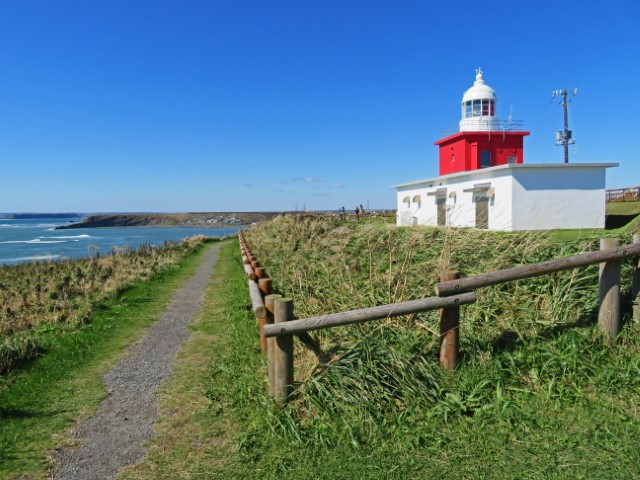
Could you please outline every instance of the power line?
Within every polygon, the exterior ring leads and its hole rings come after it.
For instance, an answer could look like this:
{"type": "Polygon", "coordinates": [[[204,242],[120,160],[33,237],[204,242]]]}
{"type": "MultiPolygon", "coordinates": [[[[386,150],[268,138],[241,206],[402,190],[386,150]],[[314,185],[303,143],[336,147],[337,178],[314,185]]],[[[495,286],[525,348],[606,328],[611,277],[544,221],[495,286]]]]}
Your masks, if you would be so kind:
{"type": "Polygon", "coordinates": [[[553,98],[553,97],[549,99],[549,101],[544,110],[535,124],[534,129],[533,127],[532,131],[536,132],[538,127],[539,127],[548,111],[551,104],[552,104],[553,98]]]}

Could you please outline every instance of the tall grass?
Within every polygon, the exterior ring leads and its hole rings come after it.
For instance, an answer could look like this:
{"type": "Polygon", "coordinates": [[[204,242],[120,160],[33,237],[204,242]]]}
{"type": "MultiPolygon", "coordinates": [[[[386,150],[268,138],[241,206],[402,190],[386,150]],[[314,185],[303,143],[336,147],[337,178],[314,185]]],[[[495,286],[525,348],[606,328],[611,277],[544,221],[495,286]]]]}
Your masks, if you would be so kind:
{"type": "Polygon", "coordinates": [[[143,281],[175,265],[188,253],[200,247],[205,237],[197,236],[178,242],[167,242],[161,247],[145,244],[136,249],[118,249],[108,255],[76,260],[66,260],[55,262],[38,262],[0,267],[0,374],[4,374],[43,352],[46,348],[45,338],[49,332],[62,330],[73,331],[90,322],[93,310],[105,299],[124,290],[135,282],[143,281]]]}
{"type": "Polygon", "coordinates": [[[73,331],[52,331],[39,337],[47,351],[45,355],[36,359],[23,369],[18,369],[0,377],[0,479],[51,478],[53,450],[67,444],[69,429],[90,415],[108,395],[102,376],[113,367],[127,349],[144,335],[144,330],[153,324],[165,309],[175,291],[193,275],[200,263],[202,248],[186,256],[178,263],[146,281],[136,282],[120,294],[107,299],[92,314],[91,323],[73,331]]]}
{"type": "MultiPolygon", "coordinates": [[[[477,303],[462,308],[461,338],[462,363],[454,374],[440,370],[437,360],[439,342],[437,312],[317,332],[324,350],[334,355],[327,364],[319,364],[314,355],[302,348],[296,348],[296,378],[299,382],[293,402],[283,411],[273,410],[263,427],[297,445],[331,447],[346,445],[356,448],[387,444],[393,437],[415,447],[441,439],[442,425],[453,424],[476,428],[482,424],[492,431],[537,431],[545,422],[538,415],[563,416],[563,412],[582,408],[606,411],[612,404],[619,405],[620,421],[639,426],[637,409],[625,411],[623,407],[638,403],[640,392],[640,325],[628,322],[616,350],[606,346],[594,325],[598,296],[597,265],[479,290],[477,303]]],[[[390,225],[322,219],[287,217],[254,227],[247,235],[248,243],[274,279],[275,290],[294,299],[295,313],[299,318],[430,296],[443,268],[455,268],[466,276],[598,249],[595,240],[555,243],[543,233],[497,233],[462,229],[400,228],[390,225]]],[[[601,440],[614,441],[618,423],[601,440]]],[[[592,425],[583,426],[592,435],[592,425]]]]}

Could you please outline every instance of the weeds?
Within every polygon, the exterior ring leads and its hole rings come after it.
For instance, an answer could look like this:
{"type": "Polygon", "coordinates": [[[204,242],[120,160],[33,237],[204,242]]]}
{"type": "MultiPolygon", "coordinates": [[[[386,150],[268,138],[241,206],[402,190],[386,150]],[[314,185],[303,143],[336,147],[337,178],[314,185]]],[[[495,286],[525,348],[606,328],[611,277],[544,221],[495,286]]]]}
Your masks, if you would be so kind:
{"type": "MultiPolygon", "coordinates": [[[[227,245],[221,253],[218,273],[223,280],[209,295],[222,311],[207,311],[207,326],[217,337],[207,343],[212,362],[200,375],[206,406],[186,429],[176,421],[168,425],[169,438],[180,437],[183,446],[161,443],[137,478],[306,479],[507,478],[512,479],[585,478],[640,478],[640,406],[640,327],[629,322],[614,349],[606,346],[590,319],[592,280],[597,268],[480,291],[480,302],[463,308],[462,361],[456,372],[443,372],[437,362],[438,341],[435,315],[423,315],[318,331],[325,350],[335,355],[323,366],[298,343],[296,365],[297,392],[285,410],[268,400],[264,356],[260,355],[255,319],[247,305],[246,275],[238,265],[238,245],[227,245]],[[581,293],[571,294],[566,284],[570,283],[581,293]],[[201,432],[189,437],[189,427],[201,432]]],[[[425,229],[392,229],[383,224],[326,221],[321,225],[308,225],[286,217],[247,233],[252,248],[273,276],[279,291],[294,297],[298,317],[387,302],[390,282],[404,299],[431,293],[440,254],[437,242],[448,233],[425,229]],[[412,241],[412,253],[402,246],[412,241]]],[[[495,262],[508,267],[531,258],[545,259],[589,247],[556,245],[535,234],[530,239],[465,231],[481,243],[473,250],[460,239],[450,238],[450,243],[467,250],[463,255],[453,247],[447,257],[456,260],[464,273],[487,271],[495,262]],[[495,244],[502,248],[491,258],[495,244]]],[[[182,388],[197,396],[198,389],[188,386],[194,375],[185,372],[189,379],[182,388]]],[[[176,393],[177,409],[193,409],[176,393]]]]}
{"type": "Polygon", "coordinates": [[[121,292],[134,283],[145,280],[178,264],[184,255],[196,249],[202,244],[204,237],[198,236],[179,242],[167,242],[161,247],[145,244],[136,249],[119,249],[106,256],[93,255],[92,258],[54,262],[38,262],[0,267],[0,374],[4,374],[41,354],[46,348],[46,335],[52,331],[75,331],[90,322],[94,309],[110,296],[121,292]]]}
{"type": "MultiPolygon", "coordinates": [[[[605,411],[614,403],[621,420],[639,426],[636,406],[640,397],[640,383],[637,376],[640,348],[640,325],[628,323],[615,350],[606,346],[593,322],[598,299],[597,265],[478,290],[479,302],[462,308],[462,362],[455,374],[442,371],[436,361],[439,342],[437,313],[433,313],[317,332],[324,349],[335,353],[328,366],[318,366],[314,356],[300,347],[296,354],[297,380],[301,381],[293,401],[284,412],[273,411],[267,421],[273,433],[305,448],[349,446],[358,449],[397,442],[418,446],[434,441],[443,425],[474,429],[482,425],[495,435],[515,436],[535,450],[529,439],[541,436],[542,415],[561,425],[566,411],[575,410],[577,416],[590,417],[590,410],[605,411]]],[[[256,254],[273,275],[275,290],[294,299],[298,318],[430,296],[442,268],[454,268],[466,276],[531,263],[597,249],[594,239],[557,243],[541,232],[505,234],[461,229],[406,228],[331,220],[288,217],[255,227],[246,236],[256,254]]],[[[598,427],[592,424],[580,424],[582,446],[598,427]]],[[[606,441],[612,441],[619,424],[612,426],[606,441]]]]}
{"type": "Polygon", "coordinates": [[[166,307],[176,289],[192,276],[200,263],[199,249],[191,254],[185,255],[179,263],[144,282],[136,282],[120,295],[114,295],[102,302],[92,315],[90,323],[75,331],[60,331],[57,324],[42,325],[41,340],[48,349],[45,354],[24,366],[0,377],[0,479],[36,479],[51,478],[53,449],[68,445],[69,428],[76,428],[82,420],[88,417],[108,395],[103,382],[103,375],[115,366],[126,350],[141,338],[145,330],[155,322],[166,307]]]}

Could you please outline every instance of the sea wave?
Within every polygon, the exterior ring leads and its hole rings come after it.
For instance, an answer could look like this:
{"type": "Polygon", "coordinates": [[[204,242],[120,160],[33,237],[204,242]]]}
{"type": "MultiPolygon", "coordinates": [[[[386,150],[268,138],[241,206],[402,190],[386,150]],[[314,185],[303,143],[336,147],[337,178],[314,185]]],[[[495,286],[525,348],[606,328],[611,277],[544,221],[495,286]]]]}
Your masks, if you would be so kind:
{"type": "Polygon", "coordinates": [[[54,239],[82,239],[99,238],[97,237],[92,237],[91,235],[85,234],[80,234],[82,235],[70,236],[44,236],[39,238],[54,239]]]}
{"type": "Polygon", "coordinates": [[[55,228],[61,224],[54,224],[50,223],[44,224],[10,224],[4,223],[0,224],[0,228],[28,229],[39,229],[46,228],[50,230],[55,230],[55,228]]]}
{"type": "MultiPolygon", "coordinates": [[[[67,240],[56,240],[54,241],[42,240],[39,238],[35,238],[37,239],[27,240],[16,240],[4,241],[0,242],[0,244],[47,244],[62,243],[66,243],[69,241],[67,240]]],[[[79,240],[74,240],[77,241],[79,240]]]]}
{"type": "Polygon", "coordinates": [[[60,258],[60,255],[32,255],[34,256],[20,257],[13,258],[2,260],[2,263],[12,263],[16,262],[35,261],[41,261],[46,260],[44,261],[54,260],[60,258]]]}

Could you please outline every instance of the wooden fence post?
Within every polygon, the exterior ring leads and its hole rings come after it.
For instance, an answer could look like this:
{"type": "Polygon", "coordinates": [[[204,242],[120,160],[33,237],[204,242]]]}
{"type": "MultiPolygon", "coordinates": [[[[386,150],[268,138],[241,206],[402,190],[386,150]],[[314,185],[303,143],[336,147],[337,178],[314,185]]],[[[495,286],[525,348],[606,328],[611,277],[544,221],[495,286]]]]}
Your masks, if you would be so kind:
{"type": "MultiPolygon", "coordinates": [[[[262,354],[267,352],[267,340],[264,334],[264,327],[267,323],[268,312],[265,316],[258,319],[258,323],[260,334],[260,342],[262,354]]],[[[272,280],[269,278],[260,278],[258,281],[258,285],[262,295],[265,297],[268,295],[272,294],[272,280]]],[[[264,306],[268,311],[268,307],[264,306]]]]}
{"type": "MultiPolygon", "coordinates": [[[[294,347],[293,336],[289,335],[278,337],[275,338],[273,355],[274,377],[274,398],[276,402],[282,404],[286,403],[293,390],[294,374],[293,376],[294,360],[294,347]]],[[[283,323],[293,319],[293,301],[288,298],[279,298],[274,300],[274,324],[283,323]]]]}
{"type": "MultiPolygon", "coordinates": [[[[598,321],[600,331],[606,334],[611,343],[615,342],[620,329],[620,294],[621,260],[612,260],[600,264],[599,285],[599,295],[600,303],[598,321]]],[[[600,250],[616,247],[620,245],[620,240],[616,238],[602,238],[600,241],[600,250]]]]}
{"type": "MultiPolygon", "coordinates": [[[[267,366],[269,390],[269,395],[273,398],[275,398],[275,368],[274,363],[275,341],[275,337],[267,338],[267,366]]],[[[281,295],[273,294],[265,296],[265,306],[267,310],[267,317],[266,315],[267,324],[274,324],[274,303],[275,299],[281,298],[281,295]]]]}
{"type": "Polygon", "coordinates": [[[265,278],[260,278],[258,281],[258,285],[261,292],[262,292],[263,296],[271,295],[272,293],[272,279],[267,277],[265,278]]]}
{"type": "MultiPolygon", "coordinates": [[[[459,347],[459,306],[440,309],[440,363],[442,367],[448,370],[452,370],[456,368],[458,359],[459,347]]],[[[461,278],[459,272],[455,271],[446,271],[441,274],[440,281],[444,282],[461,278]]]]}
{"type": "MultiPolygon", "coordinates": [[[[640,322],[640,257],[632,257],[633,270],[632,277],[632,284],[633,320],[636,322],[640,322]]],[[[634,234],[633,239],[633,243],[640,243],[640,234],[634,234]]]]}

